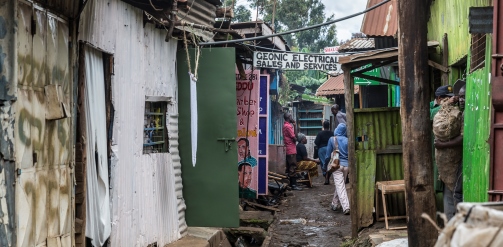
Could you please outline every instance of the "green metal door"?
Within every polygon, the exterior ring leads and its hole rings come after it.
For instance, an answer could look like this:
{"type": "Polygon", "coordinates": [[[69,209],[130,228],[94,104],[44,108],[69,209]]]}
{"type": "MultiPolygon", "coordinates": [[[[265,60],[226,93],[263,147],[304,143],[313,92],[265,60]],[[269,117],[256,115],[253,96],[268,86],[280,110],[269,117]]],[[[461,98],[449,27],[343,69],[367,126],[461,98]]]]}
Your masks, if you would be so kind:
{"type": "MultiPolygon", "coordinates": [[[[230,150],[227,150],[224,139],[235,140],[237,131],[236,118],[236,103],[235,52],[234,48],[212,48],[210,49],[201,49],[198,68],[197,95],[198,128],[197,149],[197,160],[194,167],[192,163],[191,144],[190,85],[187,62],[187,55],[185,50],[179,50],[177,59],[179,92],[179,147],[182,167],[183,195],[187,206],[186,213],[186,221],[188,226],[211,227],[239,227],[238,177],[236,164],[237,158],[237,149],[235,143],[231,143],[230,150]]],[[[194,63],[195,50],[189,50],[192,70],[196,67],[194,63]]]]}

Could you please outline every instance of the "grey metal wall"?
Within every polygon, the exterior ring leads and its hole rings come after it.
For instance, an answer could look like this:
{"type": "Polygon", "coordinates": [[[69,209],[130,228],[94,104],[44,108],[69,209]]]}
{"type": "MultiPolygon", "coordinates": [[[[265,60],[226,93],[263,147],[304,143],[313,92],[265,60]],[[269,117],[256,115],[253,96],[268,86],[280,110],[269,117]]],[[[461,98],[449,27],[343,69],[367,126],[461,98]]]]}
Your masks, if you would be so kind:
{"type": "Polygon", "coordinates": [[[73,69],[71,58],[73,53],[70,36],[71,23],[62,17],[53,13],[49,10],[25,1],[19,1],[16,13],[17,26],[17,100],[13,106],[16,112],[14,125],[15,141],[15,156],[17,172],[16,187],[16,200],[17,246],[53,245],[72,246],[73,216],[72,186],[73,178],[73,139],[72,130],[74,114],[72,110],[73,100],[73,69]],[[54,110],[49,103],[57,100],[56,105],[64,103],[70,117],[59,119],[50,119],[50,113],[54,110]],[[59,98],[49,95],[50,88],[61,87],[61,94],[59,98]]]}

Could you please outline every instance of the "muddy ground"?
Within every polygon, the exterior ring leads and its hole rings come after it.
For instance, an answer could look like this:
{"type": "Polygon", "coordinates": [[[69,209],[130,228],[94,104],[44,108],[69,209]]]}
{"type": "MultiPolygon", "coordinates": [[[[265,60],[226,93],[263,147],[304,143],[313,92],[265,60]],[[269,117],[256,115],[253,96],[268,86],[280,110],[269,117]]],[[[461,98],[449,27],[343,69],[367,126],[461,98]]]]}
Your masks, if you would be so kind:
{"type": "Polygon", "coordinates": [[[303,187],[303,191],[294,191],[288,192],[289,196],[283,198],[281,205],[279,206],[280,212],[276,213],[274,222],[272,226],[272,236],[269,246],[274,247],[309,247],[313,246],[322,247],[340,246],[343,242],[351,237],[351,219],[350,215],[345,215],[341,212],[335,212],[330,209],[330,205],[332,200],[335,187],[332,180],[330,185],[324,185],[324,178],[321,177],[321,171],[319,171],[320,177],[314,177],[313,188],[303,187]]]}

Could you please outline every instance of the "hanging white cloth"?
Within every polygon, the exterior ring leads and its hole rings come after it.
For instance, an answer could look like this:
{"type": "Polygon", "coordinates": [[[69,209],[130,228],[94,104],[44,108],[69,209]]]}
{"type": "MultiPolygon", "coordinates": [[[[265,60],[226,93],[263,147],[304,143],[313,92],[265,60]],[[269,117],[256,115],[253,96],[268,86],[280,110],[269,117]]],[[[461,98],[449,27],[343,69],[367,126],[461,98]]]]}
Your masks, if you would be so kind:
{"type": "Polygon", "coordinates": [[[85,95],[85,108],[87,140],[86,146],[87,150],[86,156],[87,178],[86,209],[86,226],[85,233],[86,237],[90,238],[93,246],[99,247],[103,246],[110,235],[111,231],[108,167],[107,148],[106,115],[105,90],[105,85],[102,53],[95,49],[85,46],[85,64],[86,68],[85,95]]]}
{"type": "Polygon", "coordinates": [[[189,72],[190,82],[190,98],[191,120],[191,135],[192,157],[192,163],[195,168],[196,163],[197,149],[198,120],[197,109],[197,94],[196,85],[197,79],[193,74],[189,72]]]}

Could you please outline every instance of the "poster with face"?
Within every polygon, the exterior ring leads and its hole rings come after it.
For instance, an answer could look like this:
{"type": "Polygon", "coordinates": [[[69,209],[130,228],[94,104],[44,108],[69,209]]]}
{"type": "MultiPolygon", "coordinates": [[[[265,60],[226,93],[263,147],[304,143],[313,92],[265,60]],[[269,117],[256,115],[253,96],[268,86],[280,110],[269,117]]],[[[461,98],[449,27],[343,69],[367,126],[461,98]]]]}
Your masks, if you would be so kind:
{"type": "Polygon", "coordinates": [[[252,71],[246,70],[246,78],[242,78],[237,70],[236,73],[237,113],[237,127],[238,131],[236,140],[238,151],[238,159],[237,163],[238,167],[239,195],[240,198],[257,198],[258,178],[257,160],[258,150],[258,140],[259,100],[259,70],[252,71]]]}

